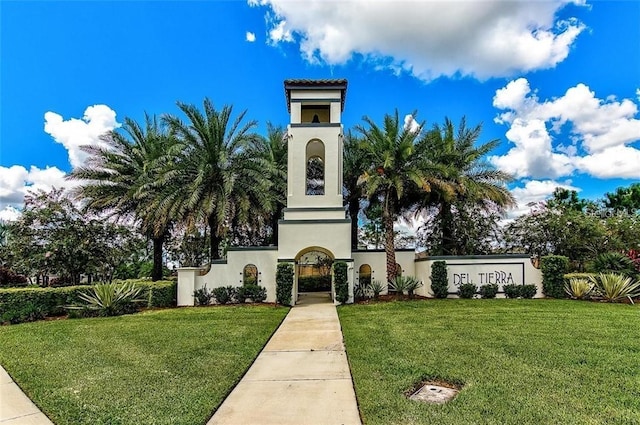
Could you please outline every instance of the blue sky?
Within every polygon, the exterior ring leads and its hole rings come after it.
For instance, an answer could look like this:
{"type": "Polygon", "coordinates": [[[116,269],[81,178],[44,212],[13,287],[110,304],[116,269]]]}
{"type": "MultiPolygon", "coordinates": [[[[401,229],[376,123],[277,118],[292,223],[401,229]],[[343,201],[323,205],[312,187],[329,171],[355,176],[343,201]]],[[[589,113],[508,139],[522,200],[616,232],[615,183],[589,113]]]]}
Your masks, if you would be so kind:
{"type": "Polygon", "coordinates": [[[605,192],[638,181],[640,172],[640,1],[402,1],[318,1],[252,0],[248,1],[157,1],[70,2],[4,1],[0,2],[0,218],[14,218],[27,189],[65,185],[64,175],[84,160],[78,145],[98,142],[99,133],[115,128],[126,116],[140,121],[145,111],[151,114],[177,113],[176,101],[199,104],[208,96],[218,106],[232,103],[238,112],[247,108],[249,117],[259,121],[261,132],[267,121],[285,126],[288,120],[283,85],[285,78],[347,78],[349,83],[343,122],[348,129],[359,123],[365,114],[378,121],[397,107],[402,117],[417,109],[428,127],[449,117],[456,122],[465,114],[469,124],[484,123],[482,140],[501,139],[501,145],[487,160],[518,178],[511,187],[522,205],[515,213],[526,211],[526,203],[546,198],[558,185],[578,189],[583,197],[598,198],[605,192]]]}

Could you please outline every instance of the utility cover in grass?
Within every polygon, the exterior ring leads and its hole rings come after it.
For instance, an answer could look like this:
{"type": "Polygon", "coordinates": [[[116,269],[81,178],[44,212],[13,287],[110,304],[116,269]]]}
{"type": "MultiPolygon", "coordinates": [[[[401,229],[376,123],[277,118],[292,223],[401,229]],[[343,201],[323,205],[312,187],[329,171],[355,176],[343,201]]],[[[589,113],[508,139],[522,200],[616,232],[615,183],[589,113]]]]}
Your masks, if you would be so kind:
{"type": "Polygon", "coordinates": [[[443,404],[453,399],[459,391],[458,389],[427,383],[408,397],[412,400],[419,401],[428,403],[443,404]]]}

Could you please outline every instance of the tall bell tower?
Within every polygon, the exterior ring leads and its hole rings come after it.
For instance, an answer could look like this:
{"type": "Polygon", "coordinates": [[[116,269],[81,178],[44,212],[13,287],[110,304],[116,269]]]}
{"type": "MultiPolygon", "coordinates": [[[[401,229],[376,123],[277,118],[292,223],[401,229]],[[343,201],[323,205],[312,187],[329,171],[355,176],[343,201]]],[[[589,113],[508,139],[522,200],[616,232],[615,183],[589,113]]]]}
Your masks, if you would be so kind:
{"type": "Polygon", "coordinates": [[[350,258],[350,222],[347,218],[343,204],[343,126],[341,122],[341,114],[344,108],[347,85],[347,81],[343,79],[319,80],[293,79],[284,81],[285,94],[290,118],[288,129],[287,206],[284,211],[284,219],[279,222],[279,244],[280,258],[294,258],[303,249],[309,246],[321,247],[331,252],[335,258],[350,258]]]}

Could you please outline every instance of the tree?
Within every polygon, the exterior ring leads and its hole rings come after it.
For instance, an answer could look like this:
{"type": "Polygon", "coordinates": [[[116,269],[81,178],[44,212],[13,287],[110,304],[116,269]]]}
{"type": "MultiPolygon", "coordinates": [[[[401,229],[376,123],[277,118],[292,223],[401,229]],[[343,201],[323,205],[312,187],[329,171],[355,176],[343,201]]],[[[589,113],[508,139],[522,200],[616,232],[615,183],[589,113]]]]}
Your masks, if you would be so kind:
{"type": "Polygon", "coordinates": [[[232,120],[232,106],[227,105],[218,111],[209,99],[204,99],[204,113],[194,105],[178,102],[178,107],[187,116],[187,123],[175,116],[168,115],[163,118],[177,139],[180,147],[170,167],[161,179],[161,183],[172,191],[160,207],[168,216],[177,215],[191,223],[206,221],[210,232],[210,259],[220,259],[220,247],[229,226],[247,221],[250,216],[260,215],[259,208],[271,209],[269,173],[264,173],[269,165],[255,153],[259,137],[250,131],[256,126],[255,120],[244,123],[245,110],[232,120]]]}
{"type": "Polygon", "coordinates": [[[465,251],[459,247],[467,242],[456,239],[455,234],[464,235],[464,230],[458,228],[464,222],[454,220],[457,206],[458,217],[465,209],[496,210],[503,212],[505,208],[515,205],[515,200],[505,185],[512,180],[512,176],[494,168],[486,160],[486,155],[498,146],[500,142],[498,139],[477,145],[482,129],[481,124],[469,129],[463,116],[456,132],[454,124],[447,117],[443,126],[436,124],[421,142],[419,148],[428,154],[432,164],[440,166],[434,168],[438,179],[447,183],[432,190],[430,198],[424,198],[419,204],[418,211],[423,211],[435,203],[439,208],[437,219],[439,225],[435,228],[440,232],[441,243],[437,244],[441,254],[450,255],[465,251]]]}
{"type": "Polygon", "coordinates": [[[169,233],[174,217],[168,214],[162,214],[163,210],[158,207],[167,196],[167,189],[157,183],[164,163],[171,162],[165,158],[171,155],[174,144],[173,139],[167,135],[165,128],[157,118],[145,114],[144,128],[134,120],[125,117],[123,128],[124,134],[117,131],[112,131],[101,138],[105,146],[82,146],[83,151],[89,153],[89,158],[83,166],[77,168],[69,175],[69,179],[80,180],[80,185],[75,191],[76,195],[84,201],[88,210],[117,216],[121,220],[136,220],[142,232],[153,241],[153,264],[152,281],[162,279],[163,253],[163,245],[169,233]]]}
{"type": "MultiPolygon", "coordinates": [[[[413,192],[426,193],[431,191],[433,185],[438,187],[441,183],[431,171],[431,164],[425,161],[418,143],[423,125],[419,125],[417,129],[401,125],[397,109],[394,115],[386,114],[381,128],[367,116],[363,118],[366,126],[359,125],[355,128],[363,137],[362,146],[369,158],[369,166],[367,170],[362,176],[362,180],[365,184],[366,194],[369,198],[375,197],[382,207],[382,219],[385,235],[385,245],[387,276],[387,281],[391,281],[395,276],[396,267],[394,233],[394,223],[409,204],[408,193],[413,192]]],[[[415,111],[412,116],[416,116],[415,111]]]]}
{"type": "Polygon", "coordinates": [[[108,282],[112,277],[115,268],[128,258],[135,243],[135,237],[129,229],[106,220],[86,214],[74,205],[63,190],[55,189],[50,192],[41,191],[26,196],[24,209],[20,217],[13,225],[7,243],[11,263],[22,273],[29,276],[36,276],[38,281],[46,284],[51,274],[56,274],[63,280],[72,284],[78,284],[82,275],[93,275],[108,282]]]}
{"type": "Polygon", "coordinates": [[[258,145],[258,151],[269,166],[265,171],[269,172],[269,177],[271,181],[270,192],[270,196],[272,204],[269,223],[272,230],[271,239],[272,244],[277,245],[278,241],[278,223],[282,216],[283,211],[286,205],[288,151],[287,132],[283,128],[267,123],[267,136],[263,141],[263,143],[258,145]]]}
{"type": "Polygon", "coordinates": [[[344,199],[351,222],[351,245],[352,249],[358,249],[358,243],[359,227],[358,218],[361,207],[361,202],[365,197],[361,177],[366,172],[369,165],[367,152],[362,145],[362,141],[349,132],[344,140],[343,173],[343,191],[344,199]]]}
{"type": "Polygon", "coordinates": [[[640,183],[634,183],[627,187],[618,187],[613,193],[605,193],[604,203],[607,208],[611,208],[616,212],[623,211],[631,214],[640,210],[640,183]]]}

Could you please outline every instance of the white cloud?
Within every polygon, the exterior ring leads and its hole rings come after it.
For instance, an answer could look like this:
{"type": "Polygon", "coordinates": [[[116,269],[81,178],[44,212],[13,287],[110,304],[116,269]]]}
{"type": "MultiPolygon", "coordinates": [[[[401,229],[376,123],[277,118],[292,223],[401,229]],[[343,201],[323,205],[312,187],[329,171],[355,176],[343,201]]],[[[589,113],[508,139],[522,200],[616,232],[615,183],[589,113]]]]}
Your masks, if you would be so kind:
{"type": "Polygon", "coordinates": [[[256,41],[256,36],[254,33],[247,31],[246,34],[246,41],[252,43],[256,41]]]}
{"type": "Polygon", "coordinates": [[[406,114],[404,118],[404,128],[412,133],[416,133],[417,132],[421,129],[420,125],[421,124],[417,122],[412,114],[406,114]]]}
{"type": "Polygon", "coordinates": [[[105,105],[94,105],[86,108],[82,119],[72,118],[64,120],[62,116],[54,112],[46,112],[44,116],[45,120],[44,131],[52,136],[56,142],[60,143],[67,149],[70,163],[74,168],[83,164],[87,157],[85,153],[80,150],[80,146],[85,145],[93,145],[100,144],[100,136],[120,126],[116,119],[116,113],[112,109],[105,105]]]}
{"type": "Polygon", "coordinates": [[[524,186],[517,187],[511,190],[511,192],[517,203],[517,207],[509,211],[509,217],[514,218],[527,213],[534,205],[549,198],[557,188],[564,188],[568,190],[581,190],[568,183],[563,183],[552,180],[524,180],[524,186]]]}
{"type": "Polygon", "coordinates": [[[608,96],[604,99],[598,98],[589,87],[581,83],[568,89],[563,96],[550,100],[541,101],[526,79],[520,78],[497,90],[492,105],[501,110],[506,110],[496,117],[495,122],[510,125],[505,137],[515,145],[505,155],[489,157],[490,161],[499,168],[521,178],[557,178],[570,175],[575,171],[583,172],[600,178],[640,178],[640,150],[630,145],[640,141],[640,120],[635,118],[638,113],[638,106],[630,99],[617,100],[615,96],[608,96]]]}
{"type": "Polygon", "coordinates": [[[11,206],[8,206],[1,210],[0,211],[0,221],[9,222],[17,220],[20,216],[20,211],[15,208],[11,206]]]}
{"type": "Polygon", "coordinates": [[[337,2],[318,0],[297,1],[285,0],[248,0],[249,5],[265,8],[269,43],[298,42],[303,57],[310,62],[323,62],[329,64],[343,64],[357,54],[375,63],[396,70],[400,68],[427,82],[440,76],[470,75],[482,79],[553,67],[566,58],[576,38],[585,27],[575,19],[559,20],[556,14],[569,3],[584,5],[586,0],[522,1],[488,0],[473,2],[443,1],[411,1],[407,2],[356,0],[337,2]]]}
{"type": "Polygon", "coordinates": [[[76,182],[64,180],[66,173],[56,167],[47,167],[43,169],[33,166],[28,170],[24,167],[19,165],[15,165],[10,167],[4,167],[0,166],[0,210],[3,211],[2,216],[6,214],[13,215],[17,209],[22,207],[25,195],[29,192],[36,192],[40,190],[48,191],[54,188],[69,188],[78,184],[76,182]]]}

